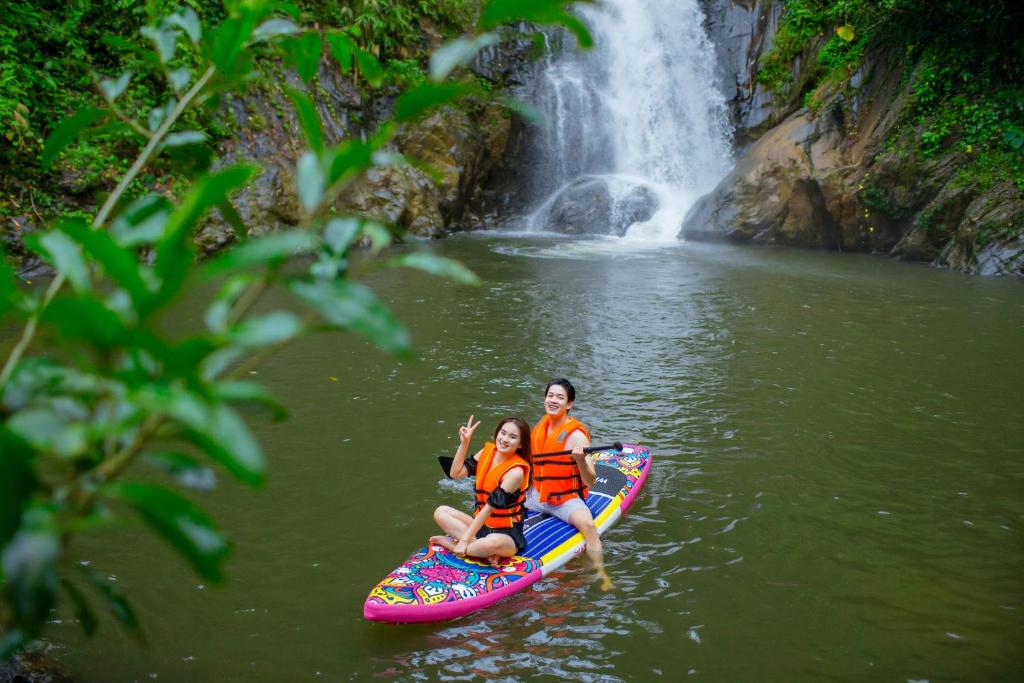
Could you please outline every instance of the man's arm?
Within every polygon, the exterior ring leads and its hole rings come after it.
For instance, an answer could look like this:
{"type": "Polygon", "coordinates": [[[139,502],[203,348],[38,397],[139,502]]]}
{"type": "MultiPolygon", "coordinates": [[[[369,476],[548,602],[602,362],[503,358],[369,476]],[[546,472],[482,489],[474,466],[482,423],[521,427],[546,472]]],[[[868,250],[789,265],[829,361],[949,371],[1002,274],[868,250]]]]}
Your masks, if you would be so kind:
{"type": "Polygon", "coordinates": [[[583,454],[582,449],[590,446],[590,441],[582,430],[575,430],[567,439],[565,443],[567,449],[579,450],[579,452],[574,452],[573,457],[579,468],[582,480],[587,487],[592,487],[596,481],[596,471],[592,462],[583,454]]]}

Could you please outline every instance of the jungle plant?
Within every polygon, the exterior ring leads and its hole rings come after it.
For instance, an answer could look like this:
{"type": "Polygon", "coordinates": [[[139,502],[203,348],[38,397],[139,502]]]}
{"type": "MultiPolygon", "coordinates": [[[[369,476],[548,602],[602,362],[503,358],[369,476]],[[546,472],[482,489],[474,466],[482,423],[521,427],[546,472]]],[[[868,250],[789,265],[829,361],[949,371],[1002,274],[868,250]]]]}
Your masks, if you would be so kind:
{"type": "Polygon", "coordinates": [[[510,20],[566,25],[586,41],[586,30],[567,10],[568,0],[491,0],[482,6],[477,33],[450,41],[432,55],[429,79],[402,92],[394,102],[394,115],[365,137],[329,144],[308,90],[288,91],[309,149],[296,162],[296,188],[305,219],[296,230],[254,237],[230,200],[258,172],[254,164],[214,165],[206,134],[187,127],[189,111],[260,79],[255,60],[271,54],[293,66],[307,85],[314,79],[325,44],[343,70],[382,73],[379,63],[355,42],[346,27],[324,33],[299,29],[300,11],[291,3],[267,0],[226,0],[218,23],[204,25],[191,5],[154,19],[140,31],[150,46],[147,73],[125,71],[97,80],[104,104],[80,108],[48,134],[40,162],[46,168],[80,139],[119,135],[141,148],[91,219],[65,218],[28,238],[28,246],[57,270],[45,289],[23,289],[7,262],[0,264],[0,314],[23,324],[0,373],[0,659],[39,635],[59,598],[67,602],[87,635],[99,624],[92,604],[99,598],[122,624],[136,633],[141,625],[128,602],[98,568],[71,561],[71,544],[75,536],[112,525],[134,512],[207,582],[222,582],[231,544],[206,513],[176,489],[154,483],[145,468],[164,470],[185,487],[212,462],[246,485],[260,486],[266,474],[262,450],[237,408],[248,403],[265,407],[276,417],[284,412],[265,387],[248,379],[247,369],[302,335],[337,330],[356,332],[399,359],[411,356],[409,335],[401,323],[359,278],[349,256],[356,243],[366,242],[382,266],[416,268],[472,285],[478,279],[460,263],[417,251],[390,257],[383,251],[393,238],[388,228],[373,221],[334,215],[334,200],[347,184],[371,167],[404,162],[387,147],[401,125],[478,89],[472,81],[453,80],[452,71],[499,38],[493,31],[510,20]],[[198,263],[191,234],[209,211],[218,211],[237,233],[236,245],[208,262],[198,263]],[[169,308],[190,290],[212,286],[218,291],[205,309],[205,331],[181,333],[164,324],[169,308]],[[182,162],[192,175],[173,197],[153,191],[131,192],[157,158],[182,162]],[[291,293],[295,305],[289,310],[265,310],[264,295],[273,288],[291,293]],[[149,95],[132,87],[137,79],[159,80],[158,97],[148,105],[131,98],[149,95]]]}

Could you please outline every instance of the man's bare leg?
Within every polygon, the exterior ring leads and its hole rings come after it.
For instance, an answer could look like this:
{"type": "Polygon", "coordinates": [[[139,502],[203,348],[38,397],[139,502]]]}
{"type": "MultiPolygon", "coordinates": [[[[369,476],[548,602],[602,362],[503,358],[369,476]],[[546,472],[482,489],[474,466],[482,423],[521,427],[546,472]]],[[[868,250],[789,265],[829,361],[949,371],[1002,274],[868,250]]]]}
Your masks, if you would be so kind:
{"type": "Polygon", "coordinates": [[[613,583],[605,568],[603,558],[603,547],[591,514],[589,510],[577,509],[569,517],[569,522],[581,532],[586,544],[586,552],[592,563],[597,577],[600,581],[601,590],[608,591],[613,588],[613,583]]]}

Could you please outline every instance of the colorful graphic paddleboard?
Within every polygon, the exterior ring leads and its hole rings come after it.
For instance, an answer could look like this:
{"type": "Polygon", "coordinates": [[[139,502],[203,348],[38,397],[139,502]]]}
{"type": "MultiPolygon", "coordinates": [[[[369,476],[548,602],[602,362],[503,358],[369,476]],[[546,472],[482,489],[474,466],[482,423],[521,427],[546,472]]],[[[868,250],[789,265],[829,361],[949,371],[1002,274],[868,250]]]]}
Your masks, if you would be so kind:
{"type": "MultiPolygon", "coordinates": [[[[471,558],[460,558],[437,545],[419,550],[372,589],[364,605],[364,617],[370,620],[395,623],[431,622],[453,619],[483,608],[526,588],[563,565],[584,550],[583,537],[574,527],[548,515],[531,513],[523,523],[528,545],[523,555],[506,559],[496,568],[471,558]]],[[[622,451],[601,451],[593,454],[598,478],[586,501],[594,517],[599,534],[610,528],[633,503],[650,470],[651,457],[648,449],[637,445],[625,444],[622,451]]]]}

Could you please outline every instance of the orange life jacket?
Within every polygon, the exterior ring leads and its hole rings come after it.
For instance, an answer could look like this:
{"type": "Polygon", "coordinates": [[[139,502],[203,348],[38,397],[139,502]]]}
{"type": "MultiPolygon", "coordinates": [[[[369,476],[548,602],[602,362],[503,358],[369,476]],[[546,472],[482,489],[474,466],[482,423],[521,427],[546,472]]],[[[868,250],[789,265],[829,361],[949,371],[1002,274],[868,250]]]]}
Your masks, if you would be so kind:
{"type": "MultiPolygon", "coordinates": [[[[532,482],[538,493],[541,502],[557,505],[572,497],[586,498],[588,491],[582,480],[578,466],[572,456],[567,454],[559,456],[532,457],[533,471],[532,482]]],[[[556,433],[549,433],[550,418],[546,414],[531,431],[531,449],[534,454],[566,450],[565,443],[571,433],[580,430],[590,439],[589,430],[581,422],[570,416],[556,433]]]]}
{"type": "Polygon", "coordinates": [[[525,511],[525,494],[529,483],[530,465],[526,460],[517,454],[492,467],[492,463],[497,450],[494,443],[487,442],[478,459],[475,489],[476,502],[474,510],[474,515],[483,508],[494,489],[498,487],[503,477],[514,468],[521,466],[524,470],[524,476],[514,505],[507,509],[495,509],[484,523],[486,527],[497,529],[507,529],[523,522],[525,511]]]}

